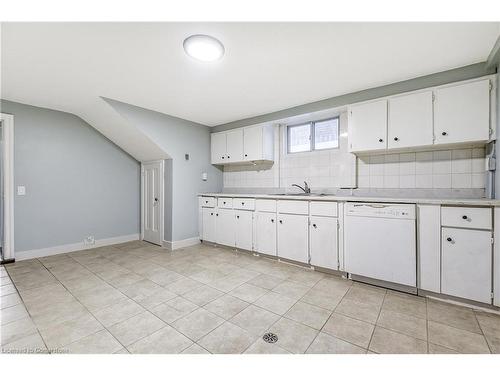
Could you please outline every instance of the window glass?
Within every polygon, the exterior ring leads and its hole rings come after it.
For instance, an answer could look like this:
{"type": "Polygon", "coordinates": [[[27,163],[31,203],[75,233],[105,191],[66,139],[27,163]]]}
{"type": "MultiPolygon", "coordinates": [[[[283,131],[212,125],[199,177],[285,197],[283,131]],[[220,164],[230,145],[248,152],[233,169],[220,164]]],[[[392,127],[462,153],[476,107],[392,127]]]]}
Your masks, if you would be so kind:
{"type": "Polygon", "coordinates": [[[338,117],[329,120],[319,121],[314,123],[314,150],[320,150],[332,148],[338,148],[339,121],[338,117]]]}
{"type": "Polygon", "coordinates": [[[288,146],[288,152],[293,153],[307,151],[311,151],[311,124],[304,124],[306,125],[292,126],[288,126],[288,134],[287,138],[288,146]]]}

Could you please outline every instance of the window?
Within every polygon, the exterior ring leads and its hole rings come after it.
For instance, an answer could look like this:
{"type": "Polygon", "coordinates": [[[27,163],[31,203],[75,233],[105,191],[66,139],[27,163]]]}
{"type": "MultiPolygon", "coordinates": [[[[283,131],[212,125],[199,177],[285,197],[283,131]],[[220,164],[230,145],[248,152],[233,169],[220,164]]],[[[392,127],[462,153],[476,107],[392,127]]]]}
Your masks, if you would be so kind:
{"type": "Polygon", "coordinates": [[[288,153],[293,153],[316,150],[324,150],[339,147],[339,117],[312,122],[306,124],[287,126],[287,145],[288,153]]]}

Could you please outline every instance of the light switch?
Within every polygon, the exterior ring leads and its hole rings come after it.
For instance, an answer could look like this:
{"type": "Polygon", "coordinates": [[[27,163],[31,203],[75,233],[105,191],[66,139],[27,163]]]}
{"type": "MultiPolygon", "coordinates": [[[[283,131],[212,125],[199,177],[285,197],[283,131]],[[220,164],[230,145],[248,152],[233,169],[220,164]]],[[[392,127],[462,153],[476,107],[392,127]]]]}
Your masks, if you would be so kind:
{"type": "Polygon", "coordinates": [[[207,172],[203,172],[202,175],[202,179],[203,181],[207,181],[208,177],[208,176],[207,172]]]}
{"type": "Polygon", "coordinates": [[[17,186],[17,194],[18,196],[22,196],[26,195],[26,187],[21,185],[19,186],[17,186]]]}

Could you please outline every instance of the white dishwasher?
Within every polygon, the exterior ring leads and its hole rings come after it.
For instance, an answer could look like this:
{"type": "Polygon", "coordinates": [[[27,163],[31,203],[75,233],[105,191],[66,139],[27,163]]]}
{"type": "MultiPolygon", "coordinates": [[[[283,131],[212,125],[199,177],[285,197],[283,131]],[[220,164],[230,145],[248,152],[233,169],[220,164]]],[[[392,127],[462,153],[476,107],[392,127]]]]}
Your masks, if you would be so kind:
{"type": "Polygon", "coordinates": [[[363,282],[363,277],[382,281],[408,287],[409,291],[416,292],[417,279],[416,250],[416,234],[415,205],[408,204],[361,203],[347,202],[345,206],[345,271],[349,273],[354,280],[358,275],[363,282]]]}

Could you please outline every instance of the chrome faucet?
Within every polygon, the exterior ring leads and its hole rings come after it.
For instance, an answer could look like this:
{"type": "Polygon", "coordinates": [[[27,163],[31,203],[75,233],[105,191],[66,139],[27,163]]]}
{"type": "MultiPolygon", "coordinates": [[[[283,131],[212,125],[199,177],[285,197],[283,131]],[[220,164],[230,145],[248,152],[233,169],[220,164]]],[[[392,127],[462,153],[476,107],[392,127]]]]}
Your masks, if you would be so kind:
{"type": "Polygon", "coordinates": [[[311,193],[311,189],[309,187],[306,181],[304,181],[304,187],[301,186],[296,184],[292,184],[291,186],[294,186],[300,188],[305,194],[309,194],[311,193]]]}

